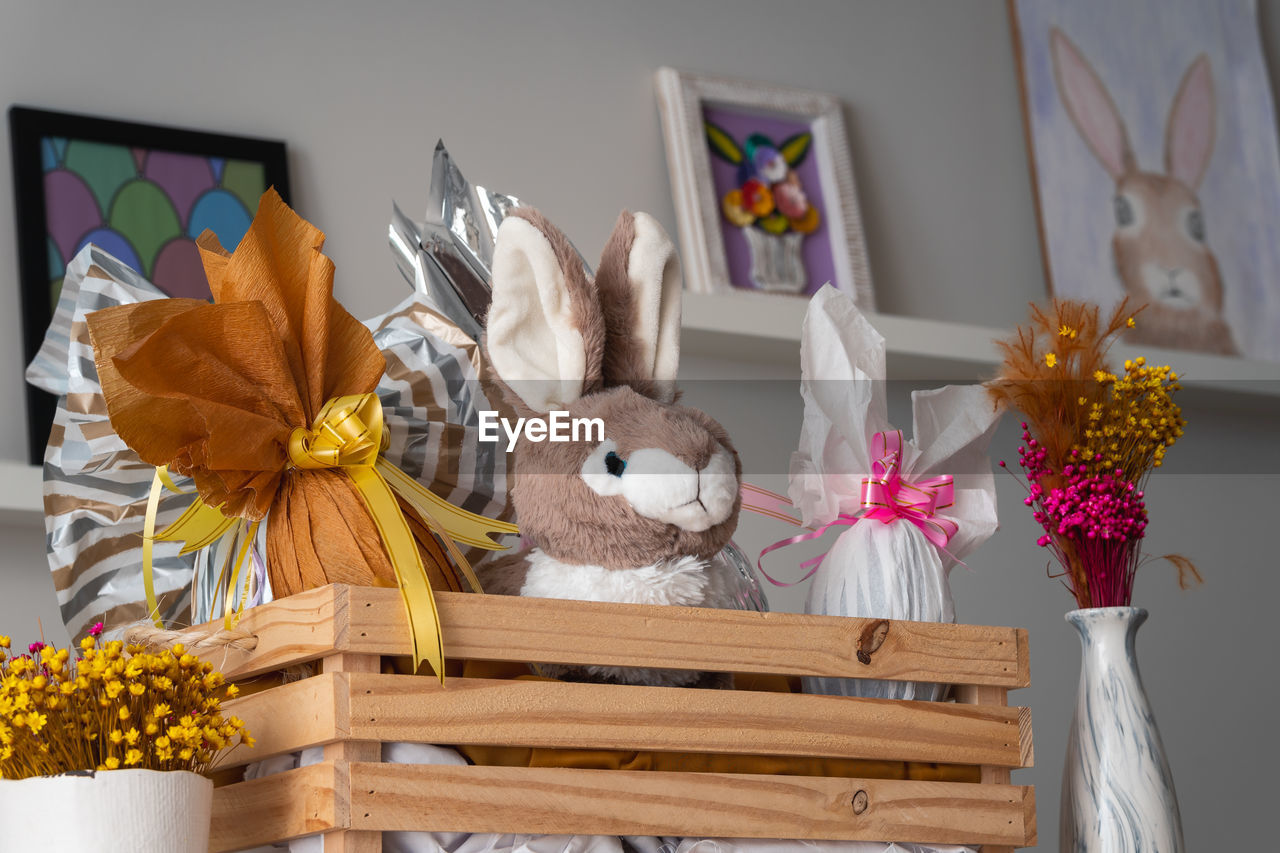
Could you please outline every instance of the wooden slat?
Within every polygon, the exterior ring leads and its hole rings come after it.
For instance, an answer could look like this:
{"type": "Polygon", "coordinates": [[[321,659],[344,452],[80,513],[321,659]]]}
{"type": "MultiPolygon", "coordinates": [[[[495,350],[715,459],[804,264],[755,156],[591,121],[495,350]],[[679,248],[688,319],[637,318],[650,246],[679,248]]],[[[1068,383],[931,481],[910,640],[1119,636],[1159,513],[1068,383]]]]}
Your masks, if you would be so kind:
{"type": "Polygon", "coordinates": [[[382,675],[351,674],[350,737],[369,740],[472,744],[810,756],[1021,766],[1018,732],[1023,709],[809,695],[530,681],[454,679],[444,688],[430,679],[382,675]]]}
{"type": "MultiPolygon", "coordinates": [[[[1000,706],[1007,706],[1007,690],[1002,688],[986,686],[958,685],[956,696],[958,702],[977,705],[1000,706]]],[[[1010,768],[988,765],[982,765],[980,769],[980,782],[987,784],[1010,784],[1010,768]]],[[[1033,759],[1032,738],[1030,720],[1028,716],[1025,725],[1020,726],[1019,737],[1022,748],[1024,766],[1031,766],[1033,759]]],[[[1036,821],[1034,807],[1031,807],[1024,817],[1029,846],[1036,843],[1036,821]]],[[[1011,845],[988,845],[981,847],[981,853],[1011,853],[1016,848],[1011,845]]]]}
{"type": "Polygon", "coordinates": [[[252,750],[238,744],[219,760],[219,768],[229,768],[310,746],[334,742],[347,728],[345,720],[338,717],[337,688],[335,679],[343,676],[328,673],[277,686],[262,692],[243,696],[225,703],[225,713],[241,717],[257,743],[252,750]]]}
{"type": "MultiPolygon", "coordinates": [[[[362,740],[344,739],[324,745],[324,756],[326,760],[366,761],[375,762],[381,760],[381,743],[375,740],[362,740]]],[[[322,673],[378,673],[380,669],[380,657],[373,655],[359,655],[347,653],[339,653],[322,658],[322,673]]],[[[327,850],[337,844],[339,853],[364,853],[369,844],[369,840],[360,838],[358,833],[343,833],[341,838],[326,839],[327,850]]],[[[345,715],[349,706],[348,701],[338,701],[335,695],[335,705],[344,716],[344,720],[339,720],[339,727],[344,727],[345,715]]]]}
{"type": "MultiPolygon", "coordinates": [[[[1024,688],[1029,682],[1024,629],[801,615],[569,601],[437,592],[446,652],[449,658],[647,667],[869,678],[1024,688]]],[[[260,637],[256,651],[228,651],[217,663],[231,678],[241,678],[337,652],[377,655],[407,655],[411,641],[398,590],[333,585],[291,596],[247,611],[239,627],[260,637]]]]}
{"type": "Polygon", "coordinates": [[[1034,807],[1032,790],[1026,787],[911,781],[565,769],[369,764],[351,766],[351,826],[369,830],[422,830],[514,833],[709,836],[883,841],[887,839],[922,843],[1027,845],[1029,837],[1026,816],[1034,807]]]}
{"type": "MultiPolygon", "coordinates": [[[[958,685],[956,689],[957,701],[963,704],[1002,707],[1007,706],[1007,689],[987,686],[958,685]]],[[[1030,709],[1018,709],[1026,712],[1019,715],[1019,725],[1018,738],[1020,746],[1020,767],[1030,767],[1034,765],[1034,749],[1030,709]]],[[[1009,770],[1005,768],[992,767],[982,769],[982,782],[1000,782],[1007,783],[1009,779],[1009,770]]]]}
{"type": "MultiPolygon", "coordinates": [[[[1019,666],[1019,648],[1025,645],[1025,631],[1009,628],[674,607],[448,593],[438,595],[447,656],[460,659],[532,661],[581,665],[661,666],[679,669],[854,677],[1024,687],[1030,682],[1019,666]],[[889,626],[879,646],[873,643],[881,624],[889,626]]],[[[386,601],[396,591],[361,587],[351,589],[352,643],[362,640],[393,640],[402,651],[410,636],[401,609],[370,603],[386,601]]]]}
{"type": "Polygon", "coordinates": [[[382,833],[373,831],[336,830],[324,833],[322,849],[324,853],[382,853],[382,833]]]}
{"type": "Polygon", "coordinates": [[[451,679],[443,689],[433,679],[369,673],[329,673],[235,700],[227,709],[245,720],[258,743],[252,751],[237,746],[221,763],[226,767],[336,741],[381,741],[830,757],[951,763],[1012,767],[1026,766],[1020,732],[1029,732],[1028,709],[806,695],[529,681],[451,679]]]}
{"type": "Polygon", "coordinates": [[[239,783],[214,789],[210,847],[210,853],[239,850],[323,831],[349,823],[349,813],[346,804],[350,789],[349,764],[328,762],[297,769],[269,777],[239,783]]]}
{"type": "MultiPolygon", "coordinates": [[[[283,598],[243,611],[236,630],[256,639],[256,647],[247,651],[231,647],[222,651],[200,654],[230,679],[243,680],[266,672],[317,659],[341,649],[343,643],[338,631],[350,622],[345,613],[348,599],[345,585],[329,585],[283,598]]],[[[193,636],[203,636],[222,627],[221,621],[192,627],[183,633],[193,636]]]]}

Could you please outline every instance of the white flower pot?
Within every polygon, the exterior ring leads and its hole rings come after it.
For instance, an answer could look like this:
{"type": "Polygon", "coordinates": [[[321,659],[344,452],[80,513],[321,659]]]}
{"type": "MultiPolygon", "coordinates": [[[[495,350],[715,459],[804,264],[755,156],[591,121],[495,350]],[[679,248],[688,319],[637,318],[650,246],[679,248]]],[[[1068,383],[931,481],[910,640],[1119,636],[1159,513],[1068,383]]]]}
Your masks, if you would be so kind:
{"type": "Polygon", "coordinates": [[[120,770],[0,781],[0,849],[18,851],[93,851],[97,853],[208,853],[213,784],[208,778],[188,771],[120,770]]]}

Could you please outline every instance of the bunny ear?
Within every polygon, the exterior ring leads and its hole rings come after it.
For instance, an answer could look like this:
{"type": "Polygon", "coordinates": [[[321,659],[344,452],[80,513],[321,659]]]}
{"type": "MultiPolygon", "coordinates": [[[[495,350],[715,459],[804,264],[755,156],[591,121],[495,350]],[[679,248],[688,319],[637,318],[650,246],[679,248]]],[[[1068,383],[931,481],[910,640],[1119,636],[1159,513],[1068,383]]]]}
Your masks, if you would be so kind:
{"type": "Polygon", "coordinates": [[[565,405],[600,387],[604,329],[598,301],[575,250],[564,235],[535,210],[515,209],[503,220],[496,237],[492,267],[492,299],[486,323],[486,347],[492,366],[509,389],[529,408],[540,413],[565,405]]]}
{"type": "Polygon", "coordinates": [[[1058,90],[1069,115],[1089,147],[1112,178],[1116,179],[1136,168],[1136,161],[1128,140],[1125,126],[1111,97],[1094,69],[1062,31],[1055,27],[1050,31],[1050,49],[1058,90]]]}
{"type": "Polygon", "coordinates": [[[597,267],[596,286],[604,314],[607,340],[603,362],[603,376],[606,385],[629,385],[639,393],[662,402],[671,402],[675,396],[675,381],[678,368],[682,282],[679,261],[673,244],[659,223],[650,215],[623,211],[597,267]]]}
{"type": "Polygon", "coordinates": [[[1215,129],[1215,99],[1209,61],[1203,53],[1191,64],[1183,77],[1169,114],[1165,137],[1165,171],[1194,190],[1198,187],[1206,169],[1214,145],[1215,129]]]}

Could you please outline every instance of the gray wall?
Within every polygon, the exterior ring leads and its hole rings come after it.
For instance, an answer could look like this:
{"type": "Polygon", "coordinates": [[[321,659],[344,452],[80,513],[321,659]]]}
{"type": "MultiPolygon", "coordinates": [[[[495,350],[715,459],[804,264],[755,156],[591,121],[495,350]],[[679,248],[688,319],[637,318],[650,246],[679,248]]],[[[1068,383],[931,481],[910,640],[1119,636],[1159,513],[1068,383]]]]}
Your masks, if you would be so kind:
{"type": "MultiPolygon", "coordinates": [[[[358,316],[371,316],[404,294],[384,237],[392,198],[413,214],[424,205],[429,151],[441,136],[472,179],[535,201],[591,256],[623,206],[651,211],[676,232],[650,74],[663,64],[833,92],[847,102],[860,198],[880,307],[889,312],[1007,327],[1044,291],[1004,2],[735,2],[731,0],[525,3],[153,2],[130,0],[107,4],[4,0],[0,4],[0,101],[288,140],[297,209],[332,235],[327,249],[338,265],[338,296],[358,316]]],[[[1190,850],[1214,849],[1226,841],[1274,847],[1266,780],[1280,757],[1270,716],[1278,698],[1266,625],[1279,590],[1274,552],[1265,536],[1280,469],[1270,445],[1280,425],[1275,409],[1209,396],[1189,405],[1190,433],[1151,488],[1151,550],[1192,555],[1208,579],[1204,587],[1180,593],[1172,570],[1154,563],[1143,570],[1135,599],[1153,614],[1138,643],[1143,672],[1175,770],[1190,850]]],[[[1002,480],[1000,498],[1005,529],[952,576],[961,620],[1030,628],[1034,686],[1013,696],[1033,709],[1038,765],[1014,778],[1037,786],[1042,849],[1056,849],[1058,780],[1078,665],[1077,643],[1061,617],[1072,601],[1046,574],[1016,483],[1002,480]]],[[[728,424],[761,484],[779,486],[801,417],[792,381],[735,394],[734,385],[698,386],[691,395],[728,424]]],[[[36,526],[0,526],[0,629],[28,642],[38,615],[50,636],[59,634],[36,526]]],[[[0,202],[0,251],[9,282],[0,291],[0,400],[0,458],[21,458],[25,448],[13,213],[0,202]]],[[[755,548],[788,533],[748,518],[739,540],[755,548]]],[[[734,378],[756,372],[702,359],[685,368],[734,378]]],[[[1278,15],[1264,8],[1264,36],[1272,58],[1280,45],[1278,15]]],[[[802,592],[773,592],[778,609],[798,609],[802,592]]],[[[996,443],[1010,457],[1017,437],[1007,422],[996,443]]],[[[0,167],[0,199],[11,197],[10,170],[0,167]]],[[[899,421],[909,421],[904,399],[896,400],[899,421]]]]}

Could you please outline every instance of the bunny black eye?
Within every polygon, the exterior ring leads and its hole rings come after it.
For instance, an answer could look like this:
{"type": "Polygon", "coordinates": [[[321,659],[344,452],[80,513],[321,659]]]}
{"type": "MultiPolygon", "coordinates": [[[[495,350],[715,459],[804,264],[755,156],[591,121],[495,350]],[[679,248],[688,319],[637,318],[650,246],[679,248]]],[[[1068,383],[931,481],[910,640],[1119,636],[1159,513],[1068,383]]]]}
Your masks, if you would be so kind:
{"type": "Polygon", "coordinates": [[[1123,195],[1116,195],[1113,202],[1114,213],[1117,226],[1124,227],[1132,225],[1135,221],[1135,217],[1133,207],[1129,199],[1123,195]]]}
{"type": "Polygon", "coordinates": [[[605,457],[605,466],[608,473],[613,476],[617,477],[621,477],[626,466],[626,461],[613,451],[609,451],[605,457]]]}
{"type": "Polygon", "coordinates": [[[1204,242],[1206,235],[1205,226],[1202,212],[1198,209],[1192,209],[1186,214],[1185,225],[1187,233],[1191,238],[1197,242],[1204,242]]]}

